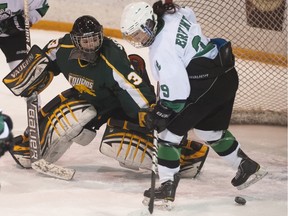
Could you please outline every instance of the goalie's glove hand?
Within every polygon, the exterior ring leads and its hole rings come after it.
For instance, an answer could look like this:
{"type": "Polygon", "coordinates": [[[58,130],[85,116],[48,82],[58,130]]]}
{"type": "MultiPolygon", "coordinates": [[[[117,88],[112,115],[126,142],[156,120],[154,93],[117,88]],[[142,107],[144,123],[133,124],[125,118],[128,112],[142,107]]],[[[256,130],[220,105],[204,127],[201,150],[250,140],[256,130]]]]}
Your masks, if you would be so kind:
{"type": "Polygon", "coordinates": [[[14,35],[20,32],[25,30],[25,21],[23,16],[22,15],[18,15],[10,18],[6,19],[2,21],[1,20],[0,27],[0,33],[4,33],[11,36],[12,35],[14,35]]]}
{"type": "Polygon", "coordinates": [[[143,118],[144,120],[143,124],[144,124],[147,129],[152,130],[156,129],[158,133],[159,132],[163,131],[167,127],[169,120],[170,117],[173,112],[170,108],[168,108],[161,104],[161,102],[158,102],[155,106],[144,110],[140,110],[140,112],[146,112],[146,113],[143,118]]]}
{"type": "Polygon", "coordinates": [[[11,150],[13,147],[13,136],[11,130],[12,132],[13,125],[12,121],[10,117],[4,114],[1,114],[1,111],[0,113],[0,157],[7,151],[11,150]]]}

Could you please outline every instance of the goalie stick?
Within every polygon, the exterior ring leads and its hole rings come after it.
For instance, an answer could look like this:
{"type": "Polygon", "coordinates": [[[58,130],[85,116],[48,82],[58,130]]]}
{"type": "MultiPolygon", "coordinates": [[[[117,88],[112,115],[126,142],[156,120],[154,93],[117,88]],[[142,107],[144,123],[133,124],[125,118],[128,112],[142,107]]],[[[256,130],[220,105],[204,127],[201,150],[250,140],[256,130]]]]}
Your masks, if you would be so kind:
{"type": "MultiPolygon", "coordinates": [[[[27,117],[28,121],[29,139],[30,152],[31,160],[31,164],[32,168],[38,172],[54,177],[65,180],[68,180],[72,179],[76,171],[73,169],[66,168],[52,164],[48,162],[41,158],[41,148],[39,130],[38,114],[39,108],[38,95],[35,91],[31,96],[27,98],[27,117]]],[[[30,29],[29,16],[28,0],[24,0],[24,10],[25,28],[26,46],[27,54],[30,49],[31,47],[30,29]]]]}

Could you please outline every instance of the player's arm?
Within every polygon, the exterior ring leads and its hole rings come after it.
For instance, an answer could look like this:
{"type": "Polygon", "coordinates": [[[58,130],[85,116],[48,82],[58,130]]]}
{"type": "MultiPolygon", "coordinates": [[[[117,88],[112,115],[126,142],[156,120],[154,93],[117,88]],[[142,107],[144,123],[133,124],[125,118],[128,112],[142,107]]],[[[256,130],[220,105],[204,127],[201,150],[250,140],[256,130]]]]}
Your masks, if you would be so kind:
{"type": "Polygon", "coordinates": [[[57,63],[57,53],[61,45],[62,41],[64,37],[60,38],[51,40],[45,45],[43,49],[42,49],[45,54],[49,59],[50,61],[47,67],[47,70],[53,72],[53,75],[56,76],[60,74],[61,72],[61,71],[57,63]]]}
{"type": "Polygon", "coordinates": [[[183,109],[186,103],[186,99],[189,97],[190,91],[190,85],[187,73],[182,61],[174,52],[166,52],[156,56],[157,55],[151,57],[152,67],[152,73],[158,78],[159,86],[159,100],[155,106],[141,112],[142,117],[140,118],[145,126],[151,130],[156,129],[159,133],[165,129],[172,118],[183,109]]]}
{"type": "MultiPolygon", "coordinates": [[[[19,4],[20,7],[18,12],[13,14],[9,17],[3,20],[1,20],[0,25],[0,33],[6,34],[11,36],[20,33],[18,32],[23,32],[25,29],[25,25],[23,8],[21,8],[21,4],[19,4]]],[[[47,0],[29,0],[29,21],[31,26],[42,18],[46,13],[49,7],[47,0]]]]}
{"type": "MultiPolygon", "coordinates": [[[[148,80],[141,75],[143,71],[138,73],[136,69],[132,65],[124,50],[119,50],[115,49],[115,58],[111,58],[110,63],[108,59],[108,64],[112,68],[113,78],[115,83],[113,91],[118,98],[121,104],[124,111],[133,118],[137,120],[139,108],[149,107],[149,105],[155,102],[155,95],[154,90],[150,83],[148,85],[148,80]]],[[[139,61],[144,61],[140,56],[139,61]]],[[[137,65],[135,64],[135,58],[133,64],[137,65]]]]}
{"type": "Polygon", "coordinates": [[[49,8],[49,5],[47,0],[29,0],[29,18],[30,24],[33,24],[37,22],[45,15],[49,8]]]}

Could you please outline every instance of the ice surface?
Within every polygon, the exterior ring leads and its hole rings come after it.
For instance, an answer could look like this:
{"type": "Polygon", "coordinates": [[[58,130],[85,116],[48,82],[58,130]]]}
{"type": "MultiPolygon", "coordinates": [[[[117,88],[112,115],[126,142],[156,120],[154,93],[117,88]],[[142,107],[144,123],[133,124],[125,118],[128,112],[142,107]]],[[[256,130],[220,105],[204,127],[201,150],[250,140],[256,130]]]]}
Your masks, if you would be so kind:
{"type": "MultiPolygon", "coordinates": [[[[149,215],[147,208],[142,205],[143,191],[150,186],[150,171],[133,171],[120,167],[117,162],[99,153],[98,149],[104,127],[99,130],[94,142],[85,147],[74,144],[56,164],[76,169],[76,173],[72,181],[64,181],[48,177],[31,170],[20,169],[14,162],[8,153],[0,161],[0,216],[138,216],[149,215]]],[[[200,176],[196,179],[182,179],[179,185],[174,209],[170,212],[155,210],[153,215],[166,216],[248,216],[287,216],[287,132],[285,127],[255,126],[251,125],[239,126],[233,125],[230,129],[241,143],[244,150],[251,157],[267,168],[269,174],[261,181],[242,191],[236,189],[229,183],[236,173],[211,150],[200,176]],[[244,207],[234,203],[234,196],[242,196],[248,201],[244,207]]],[[[14,123],[14,134],[19,135],[26,127],[26,105],[24,99],[15,97],[1,82],[0,87],[1,103],[0,108],[6,113],[12,116],[14,123]]],[[[61,76],[55,78],[50,86],[41,95],[42,104],[46,103],[60,92],[70,87],[66,80],[61,76]]],[[[32,42],[42,47],[51,39],[60,37],[64,33],[36,30],[31,30],[32,42]]],[[[135,52],[142,55],[149,65],[146,48],[136,50],[124,41],[119,40],[124,46],[128,54],[135,52]]],[[[1,70],[0,75],[1,80],[9,72],[9,68],[4,59],[4,55],[0,53],[1,70]]]]}

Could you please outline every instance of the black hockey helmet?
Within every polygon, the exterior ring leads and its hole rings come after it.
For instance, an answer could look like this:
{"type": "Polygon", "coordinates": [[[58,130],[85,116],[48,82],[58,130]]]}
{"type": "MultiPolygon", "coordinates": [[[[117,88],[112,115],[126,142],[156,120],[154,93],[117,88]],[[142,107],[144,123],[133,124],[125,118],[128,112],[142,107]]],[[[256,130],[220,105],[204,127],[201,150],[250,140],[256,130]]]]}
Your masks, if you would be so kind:
{"type": "Polygon", "coordinates": [[[80,50],[84,52],[90,53],[98,51],[102,45],[103,41],[103,28],[101,24],[93,17],[88,15],[86,15],[79,17],[74,23],[72,29],[71,33],[70,31],[72,41],[76,47],[80,50]]]}

